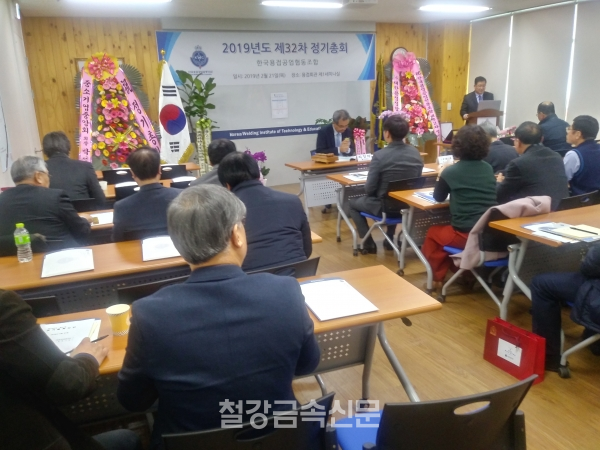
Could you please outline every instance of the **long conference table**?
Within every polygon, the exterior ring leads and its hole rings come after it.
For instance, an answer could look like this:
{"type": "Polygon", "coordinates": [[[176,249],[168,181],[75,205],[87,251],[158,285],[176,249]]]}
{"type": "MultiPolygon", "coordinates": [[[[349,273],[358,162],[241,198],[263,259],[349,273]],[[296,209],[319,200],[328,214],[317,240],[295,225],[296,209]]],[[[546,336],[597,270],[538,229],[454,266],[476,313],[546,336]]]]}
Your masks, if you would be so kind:
{"type": "MultiPolygon", "coordinates": [[[[314,330],[321,352],[321,359],[318,366],[310,376],[363,364],[362,387],[363,401],[369,398],[370,376],[375,344],[377,339],[410,400],[414,402],[419,401],[419,397],[389,343],[384,330],[385,321],[433,311],[441,309],[441,304],[382,265],[363,268],[307,278],[305,280],[336,277],[344,279],[377,307],[378,311],[321,322],[309,310],[309,314],[314,324],[314,330]]],[[[99,388],[90,397],[62,409],[73,420],[79,423],[89,422],[116,416],[127,413],[116,400],[117,373],[122,366],[127,346],[127,336],[112,336],[109,320],[103,308],[81,312],[37,319],[39,323],[53,323],[92,318],[101,318],[100,336],[108,335],[104,342],[109,349],[108,355],[100,367],[99,388]]]]}

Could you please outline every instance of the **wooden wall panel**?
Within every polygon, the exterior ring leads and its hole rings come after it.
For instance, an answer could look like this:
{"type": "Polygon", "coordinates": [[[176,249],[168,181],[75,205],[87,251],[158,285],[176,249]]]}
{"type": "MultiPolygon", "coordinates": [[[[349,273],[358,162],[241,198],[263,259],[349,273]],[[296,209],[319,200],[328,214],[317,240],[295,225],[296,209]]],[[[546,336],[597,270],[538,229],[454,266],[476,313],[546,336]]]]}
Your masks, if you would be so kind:
{"type": "Polygon", "coordinates": [[[432,68],[431,80],[433,85],[433,97],[441,106],[442,112],[441,121],[448,122],[453,122],[455,128],[458,128],[464,124],[459,112],[463,97],[467,90],[468,83],[469,43],[470,23],[461,21],[445,21],[429,24],[428,50],[429,58],[432,68]],[[447,110],[447,103],[452,103],[452,110],[447,110]]]}
{"type": "Polygon", "coordinates": [[[73,79],[77,72],[77,59],[87,59],[92,53],[105,52],[124,58],[125,62],[134,66],[140,71],[143,77],[143,88],[150,98],[150,107],[148,114],[153,121],[157,121],[158,95],[159,79],[155,31],[160,29],[160,21],[156,19],[57,18],[56,18],[23,17],[22,24],[24,39],[33,93],[40,138],[48,132],[62,130],[68,135],[72,143],[72,157],[77,157],[74,139],[78,126],[78,118],[75,106],[79,94],[73,86],[73,79]]]}

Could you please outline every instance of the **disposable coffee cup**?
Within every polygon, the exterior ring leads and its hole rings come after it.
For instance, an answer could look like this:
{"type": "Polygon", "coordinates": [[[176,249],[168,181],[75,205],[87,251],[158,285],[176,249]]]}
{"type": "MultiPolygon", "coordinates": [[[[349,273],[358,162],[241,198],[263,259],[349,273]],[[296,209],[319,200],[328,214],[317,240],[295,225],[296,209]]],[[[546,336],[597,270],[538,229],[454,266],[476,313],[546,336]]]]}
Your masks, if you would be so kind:
{"type": "Polygon", "coordinates": [[[99,181],[100,186],[103,191],[106,191],[107,189],[108,184],[107,181],[99,181]]]}
{"type": "Polygon", "coordinates": [[[111,324],[113,335],[118,336],[122,336],[128,334],[130,325],[129,318],[130,305],[124,304],[118,304],[110,307],[106,309],[106,313],[108,314],[111,324]]]}

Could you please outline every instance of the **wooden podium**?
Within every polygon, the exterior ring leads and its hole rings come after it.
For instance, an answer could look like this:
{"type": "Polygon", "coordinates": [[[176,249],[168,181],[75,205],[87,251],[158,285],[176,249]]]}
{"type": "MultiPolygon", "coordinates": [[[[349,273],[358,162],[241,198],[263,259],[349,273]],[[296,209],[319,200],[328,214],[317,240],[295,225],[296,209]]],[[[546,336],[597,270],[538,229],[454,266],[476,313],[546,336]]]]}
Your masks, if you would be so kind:
{"type": "Polygon", "coordinates": [[[469,114],[469,116],[466,122],[467,125],[476,125],[478,118],[491,118],[496,117],[496,125],[499,126],[499,118],[505,113],[502,111],[491,109],[487,109],[485,110],[477,111],[469,114]]]}

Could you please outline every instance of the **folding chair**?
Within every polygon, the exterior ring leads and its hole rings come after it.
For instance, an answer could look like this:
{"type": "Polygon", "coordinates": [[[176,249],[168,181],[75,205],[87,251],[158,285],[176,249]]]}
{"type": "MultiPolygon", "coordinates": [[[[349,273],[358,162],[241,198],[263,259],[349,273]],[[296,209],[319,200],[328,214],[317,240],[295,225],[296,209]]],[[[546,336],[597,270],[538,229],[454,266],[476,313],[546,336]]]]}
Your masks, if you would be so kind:
{"type": "MultiPolygon", "coordinates": [[[[488,284],[491,284],[492,277],[502,268],[508,268],[508,256],[500,259],[487,261],[485,259],[485,252],[507,252],[508,245],[515,244],[519,242],[518,238],[514,235],[497,230],[490,227],[489,223],[493,221],[502,220],[508,218],[504,215],[494,208],[491,213],[483,232],[479,235],[480,255],[480,259],[479,264],[475,267],[489,267],[495,269],[488,275],[488,283],[486,283],[476,270],[470,270],[478,282],[486,291],[500,309],[502,302],[496,295],[488,284]]],[[[447,290],[467,269],[459,269],[444,285],[440,296],[438,296],[438,301],[445,302],[447,290]]],[[[460,253],[464,250],[448,246],[444,246],[443,250],[452,255],[460,253]]]]}
{"type": "Polygon", "coordinates": [[[488,392],[459,398],[434,401],[385,404],[382,413],[359,414],[352,418],[338,420],[335,424],[339,444],[342,450],[398,450],[405,449],[436,450],[498,450],[503,449],[526,450],[525,421],[524,415],[518,408],[528,391],[537,375],[532,376],[511,386],[488,392]],[[485,402],[486,404],[473,411],[465,412],[460,409],[466,406],[485,402]]]}
{"type": "Polygon", "coordinates": [[[115,184],[115,201],[118,201],[131,195],[132,195],[141,189],[135,181],[129,181],[131,182],[126,182],[115,184]]]}
{"type": "MultiPolygon", "coordinates": [[[[359,213],[364,217],[373,220],[373,224],[359,243],[359,247],[362,254],[367,254],[367,250],[363,248],[364,244],[376,228],[382,232],[386,240],[391,246],[400,262],[400,250],[394,242],[394,239],[389,237],[382,227],[384,226],[397,225],[402,223],[402,219],[401,210],[409,207],[406,204],[390,197],[388,193],[396,191],[419,189],[424,186],[426,179],[425,177],[414,178],[394,181],[389,182],[384,196],[381,198],[382,212],[380,216],[373,215],[365,212],[359,213]]],[[[359,251],[355,249],[353,253],[355,257],[359,251]]]]}
{"type": "Polygon", "coordinates": [[[568,197],[561,199],[557,207],[556,211],[560,211],[572,209],[600,204],[600,191],[597,190],[592,192],[576,196],[568,197]]]}
{"type": "Polygon", "coordinates": [[[328,419],[335,393],[330,393],[325,396],[298,409],[281,413],[267,418],[266,425],[262,420],[243,424],[241,428],[221,428],[205,431],[187,433],[162,435],[165,450],[264,450],[326,450],[335,448],[335,429],[327,426],[328,419]]]}
{"type": "Polygon", "coordinates": [[[188,175],[187,170],[185,164],[166,164],[161,166],[161,180],[171,179],[188,175]]]}

